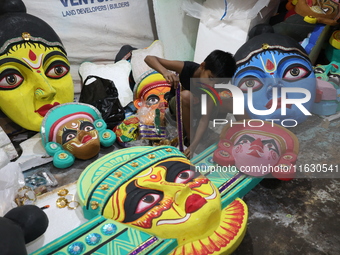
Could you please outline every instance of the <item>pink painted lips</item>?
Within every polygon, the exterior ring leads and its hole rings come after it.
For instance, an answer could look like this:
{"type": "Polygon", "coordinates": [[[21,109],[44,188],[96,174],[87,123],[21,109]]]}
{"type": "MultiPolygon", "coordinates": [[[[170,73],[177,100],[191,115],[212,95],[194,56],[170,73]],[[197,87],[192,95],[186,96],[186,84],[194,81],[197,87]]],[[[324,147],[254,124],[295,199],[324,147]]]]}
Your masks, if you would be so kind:
{"type": "Polygon", "coordinates": [[[60,104],[61,103],[56,102],[53,104],[48,104],[44,105],[34,112],[40,113],[39,114],[43,117],[44,117],[50,109],[60,104]]]}
{"type": "Polygon", "coordinates": [[[82,140],[82,141],[80,142],[84,144],[92,139],[92,136],[88,135],[85,135],[82,140]]]}

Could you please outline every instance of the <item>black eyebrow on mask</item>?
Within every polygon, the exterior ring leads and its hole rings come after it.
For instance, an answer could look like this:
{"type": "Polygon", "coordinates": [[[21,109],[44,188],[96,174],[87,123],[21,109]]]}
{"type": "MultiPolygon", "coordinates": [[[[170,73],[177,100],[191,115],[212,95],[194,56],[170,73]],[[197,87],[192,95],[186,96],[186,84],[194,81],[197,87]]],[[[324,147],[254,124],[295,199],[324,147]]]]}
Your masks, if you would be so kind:
{"type": "Polygon", "coordinates": [[[93,123],[92,123],[89,121],[82,121],[81,119],[80,123],[80,127],[79,127],[81,131],[84,127],[85,126],[91,125],[90,126],[94,127],[93,123]]]}
{"type": "Polygon", "coordinates": [[[154,97],[159,98],[159,96],[155,94],[152,94],[148,96],[147,99],[152,98],[156,98],[154,97]]]}
{"type": "Polygon", "coordinates": [[[123,221],[122,222],[124,223],[133,221],[139,218],[147,212],[148,210],[145,211],[140,213],[135,213],[139,201],[146,195],[151,193],[154,194],[158,194],[162,196],[163,196],[163,192],[157,190],[147,189],[143,189],[136,186],[136,180],[134,180],[129,183],[126,188],[126,197],[124,203],[125,217],[123,221]]]}
{"type": "Polygon", "coordinates": [[[20,64],[32,71],[33,71],[31,67],[30,67],[24,62],[15,58],[7,58],[0,60],[0,66],[9,62],[12,62],[20,64]]]}
{"type": "Polygon", "coordinates": [[[47,60],[53,56],[60,56],[65,58],[66,59],[67,59],[66,55],[61,52],[57,51],[52,51],[54,52],[51,52],[47,54],[46,55],[43,60],[43,63],[47,61],[47,60]]]}
{"type": "Polygon", "coordinates": [[[263,145],[264,144],[266,144],[270,143],[274,145],[275,149],[272,149],[276,152],[277,152],[278,155],[279,153],[279,151],[274,139],[269,139],[267,140],[262,140],[263,145]]]}
{"type": "Polygon", "coordinates": [[[75,134],[78,132],[75,130],[66,128],[65,126],[63,129],[62,137],[61,135],[62,140],[62,144],[66,143],[66,137],[70,134],[75,134]]]}
{"type": "MultiPolygon", "coordinates": [[[[243,73],[248,71],[248,70],[252,71],[257,70],[255,71],[259,71],[263,73],[264,71],[264,70],[258,67],[254,66],[249,66],[251,67],[247,67],[242,69],[234,75],[235,79],[240,79],[240,77],[236,77],[239,75],[243,73]]],[[[241,77],[244,78],[246,77],[241,77]]]]}
{"type": "Polygon", "coordinates": [[[236,145],[240,143],[243,139],[246,139],[250,141],[251,142],[255,140],[256,139],[248,135],[242,135],[235,144],[236,145]]]}
{"type": "Polygon", "coordinates": [[[294,55],[291,55],[284,57],[278,62],[277,66],[279,66],[283,63],[281,62],[286,62],[287,60],[294,59],[299,59],[303,61],[307,62],[306,58],[300,56],[294,55]]]}
{"type": "Polygon", "coordinates": [[[194,171],[194,167],[191,165],[183,162],[175,161],[168,161],[159,164],[156,166],[154,167],[162,167],[166,169],[166,175],[165,180],[168,182],[174,182],[179,173],[185,170],[190,170],[194,171]]]}

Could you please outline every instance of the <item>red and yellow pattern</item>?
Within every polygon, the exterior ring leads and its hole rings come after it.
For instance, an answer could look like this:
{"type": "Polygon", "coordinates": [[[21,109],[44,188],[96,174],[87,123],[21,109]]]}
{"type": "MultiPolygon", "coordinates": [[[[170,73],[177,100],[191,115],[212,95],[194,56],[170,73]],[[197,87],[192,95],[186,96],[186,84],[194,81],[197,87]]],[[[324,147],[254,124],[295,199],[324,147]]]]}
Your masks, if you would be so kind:
{"type": "Polygon", "coordinates": [[[220,224],[213,234],[207,237],[191,242],[180,245],[170,254],[173,255],[197,255],[220,254],[230,254],[238,247],[242,240],[245,234],[248,216],[248,210],[246,204],[240,199],[236,199],[222,211],[220,224]]]}

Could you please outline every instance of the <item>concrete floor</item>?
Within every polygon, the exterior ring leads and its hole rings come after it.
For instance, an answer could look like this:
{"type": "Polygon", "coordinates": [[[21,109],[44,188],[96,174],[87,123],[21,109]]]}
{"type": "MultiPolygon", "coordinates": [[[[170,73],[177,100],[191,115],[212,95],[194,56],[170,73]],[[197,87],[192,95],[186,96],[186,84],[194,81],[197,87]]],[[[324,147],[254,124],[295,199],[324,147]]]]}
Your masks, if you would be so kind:
{"type": "Polygon", "coordinates": [[[283,254],[296,255],[340,255],[340,221],[339,217],[340,205],[340,147],[340,119],[325,123],[321,118],[314,116],[291,130],[298,136],[300,143],[300,150],[297,165],[324,163],[338,167],[338,172],[317,175],[310,178],[299,178],[287,182],[271,179],[265,179],[245,196],[244,200],[248,206],[249,211],[248,228],[244,240],[233,255],[279,255],[283,254]]]}
{"type": "MultiPolygon", "coordinates": [[[[332,173],[317,175],[307,175],[287,182],[274,179],[265,179],[252,190],[243,198],[248,206],[249,214],[247,231],[243,241],[233,255],[279,255],[283,254],[296,255],[340,255],[340,220],[338,216],[340,209],[339,203],[340,189],[340,135],[340,119],[327,122],[316,116],[312,116],[305,122],[290,130],[298,136],[300,143],[300,150],[297,165],[312,164],[312,163],[333,164],[333,168],[338,167],[338,173],[332,173]]],[[[57,169],[50,163],[38,168],[27,171],[26,175],[45,168],[55,176],[61,186],[77,180],[79,175],[86,166],[100,156],[120,148],[115,145],[114,147],[102,149],[99,156],[87,161],[77,160],[73,166],[67,169],[57,169]]],[[[209,133],[211,137],[219,137],[217,133],[209,133]]],[[[213,142],[215,139],[206,139],[213,142]]]]}

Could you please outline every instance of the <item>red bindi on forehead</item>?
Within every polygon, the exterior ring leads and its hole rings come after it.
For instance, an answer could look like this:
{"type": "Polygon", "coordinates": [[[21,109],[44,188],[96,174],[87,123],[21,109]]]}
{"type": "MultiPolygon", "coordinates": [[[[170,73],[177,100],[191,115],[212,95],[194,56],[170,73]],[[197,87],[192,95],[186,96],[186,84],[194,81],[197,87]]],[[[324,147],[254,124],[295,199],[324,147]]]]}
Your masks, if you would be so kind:
{"type": "Polygon", "coordinates": [[[29,50],[29,59],[33,61],[35,61],[37,58],[36,54],[31,50],[29,50]]]}

